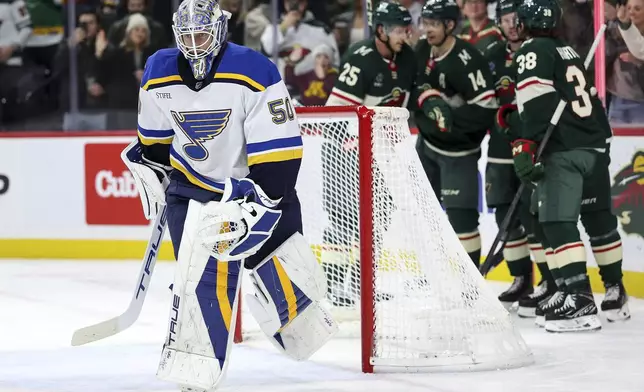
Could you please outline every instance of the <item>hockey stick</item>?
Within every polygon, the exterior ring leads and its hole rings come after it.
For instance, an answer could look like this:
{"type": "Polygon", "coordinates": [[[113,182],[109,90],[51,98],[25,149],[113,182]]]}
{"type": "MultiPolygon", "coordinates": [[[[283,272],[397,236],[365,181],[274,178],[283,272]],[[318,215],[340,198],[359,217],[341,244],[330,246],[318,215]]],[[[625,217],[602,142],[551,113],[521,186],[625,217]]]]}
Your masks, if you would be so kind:
{"type": "MultiPolygon", "coordinates": [[[[517,217],[518,205],[525,188],[525,183],[522,182],[505,216],[484,262],[480,267],[481,274],[485,277],[488,273],[502,262],[504,258],[503,251],[507,241],[508,229],[517,217]]],[[[545,134],[537,149],[535,160],[537,161],[536,165],[541,165],[540,158],[567,104],[566,100],[561,99],[553,114],[545,134]]],[[[597,48],[606,28],[605,23],[599,29],[584,62],[584,67],[588,69],[597,48]]]]}
{"type": "Polygon", "coordinates": [[[131,302],[125,312],[118,316],[94,325],[88,326],[80,329],[74,332],[71,343],[73,347],[86,344],[112,336],[130,327],[139,317],[149,286],[156,262],[159,250],[164,234],[166,226],[166,207],[164,204],[158,213],[153,227],[153,231],[147,247],[131,302]]]}

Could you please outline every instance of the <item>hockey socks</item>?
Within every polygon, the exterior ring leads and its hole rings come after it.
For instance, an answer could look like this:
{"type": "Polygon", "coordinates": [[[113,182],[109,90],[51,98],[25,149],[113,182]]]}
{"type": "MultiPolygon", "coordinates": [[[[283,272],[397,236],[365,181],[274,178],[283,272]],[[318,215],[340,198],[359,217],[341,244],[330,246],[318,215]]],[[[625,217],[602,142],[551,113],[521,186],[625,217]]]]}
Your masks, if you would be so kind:
{"type": "Polygon", "coordinates": [[[608,210],[600,211],[588,212],[581,215],[582,223],[587,231],[594,256],[599,268],[600,274],[605,285],[608,285],[620,283],[622,279],[622,259],[623,255],[621,238],[617,230],[617,219],[608,210]]]}

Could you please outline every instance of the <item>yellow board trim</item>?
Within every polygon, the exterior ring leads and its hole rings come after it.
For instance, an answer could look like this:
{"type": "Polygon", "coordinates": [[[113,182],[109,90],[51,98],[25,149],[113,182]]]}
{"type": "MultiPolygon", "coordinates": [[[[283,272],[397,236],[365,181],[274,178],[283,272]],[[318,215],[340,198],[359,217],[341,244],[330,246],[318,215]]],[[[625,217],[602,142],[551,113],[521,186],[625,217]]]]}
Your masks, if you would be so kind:
{"type": "Polygon", "coordinates": [[[213,192],[223,194],[223,191],[206,184],[197,178],[192,174],[177,160],[174,157],[170,156],[170,163],[172,167],[178,170],[185,175],[187,179],[193,184],[199,187],[207,190],[213,192]]]}
{"type": "Polygon", "coordinates": [[[142,144],[148,146],[156,144],[163,144],[167,145],[172,143],[174,136],[171,136],[167,138],[147,138],[144,136],[139,132],[137,132],[140,140],[142,144]]]}
{"type": "Polygon", "coordinates": [[[221,262],[217,261],[217,281],[216,294],[222,318],[226,327],[227,331],[230,331],[230,326],[232,319],[232,310],[229,302],[228,293],[228,262],[221,262]]]}
{"type": "MultiPolygon", "coordinates": [[[[20,259],[31,260],[35,259],[58,260],[141,260],[147,247],[147,241],[141,240],[105,240],[83,239],[0,239],[0,259],[20,259]]],[[[644,299],[644,272],[630,271],[624,270],[623,275],[623,281],[630,296],[644,299]]],[[[504,262],[487,276],[489,280],[511,282],[513,279],[509,273],[507,266],[504,262]]],[[[588,271],[594,293],[603,293],[604,289],[597,267],[589,267],[588,271]]],[[[161,245],[158,257],[158,261],[174,261],[174,255],[172,245],[169,241],[164,241],[161,245]]],[[[321,250],[320,246],[311,246],[319,261],[321,250]]],[[[535,266],[536,276],[535,280],[540,279],[538,271],[535,266]]]]}
{"type": "Polygon", "coordinates": [[[230,79],[239,80],[247,83],[256,89],[260,91],[265,91],[266,87],[245,75],[241,74],[233,73],[217,73],[214,75],[214,79],[230,79]]]}
{"type": "Polygon", "coordinates": [[[248,157],[248,165],[250,166],[263,163],[275,162],[279,162],[297,159],[301,159],[303,155],[303,149],[301,148],[288,150],[271,152],[254,155],[248,157]]]}
{"type": "Polygon", "coordinates": [[[272,257],[284,295],[287,302],[288,308],[288,320],[287,324],[291,322],[297,315],[297,301],[292,283],[290,279],[286,273],[279,259],[275,256],[272,257]]]}
{"type": "Polygon", "coordinates": [[[147,81],[142,88],[147,91],[149,87],[153,85],[158,84],[175,81],[182,81],[182,78],[178,75],[172,75],[168,76],[159,78],[154,78],[147,81]]]}

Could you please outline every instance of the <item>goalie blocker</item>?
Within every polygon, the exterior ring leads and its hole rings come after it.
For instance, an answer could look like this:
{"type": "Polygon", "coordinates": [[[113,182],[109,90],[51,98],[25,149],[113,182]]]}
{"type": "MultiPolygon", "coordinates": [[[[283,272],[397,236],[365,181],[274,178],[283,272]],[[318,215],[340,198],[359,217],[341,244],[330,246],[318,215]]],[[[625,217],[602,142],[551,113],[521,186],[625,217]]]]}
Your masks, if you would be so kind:
{"type": "Polygon", "coordinates": [[[193,186],[171,180],[167,193],[168,224],[178,264],[175,273],[172,304],[167,335],[157,374],[160,379],[177,383],[186,389],[213,390],[225,376],[234,333],[243,258],[246,269],[250,269],[255,293],[247,296],[248,306],[263,331],[280,351],[298,360],[307,359],[337,332],[337,325],[331,317],[319,304],[326,291],[326,279],[310,247],[301,234],[301,221],[299,203],[271,200],[252,180],[227,180],[223,196],[193,186]]]}

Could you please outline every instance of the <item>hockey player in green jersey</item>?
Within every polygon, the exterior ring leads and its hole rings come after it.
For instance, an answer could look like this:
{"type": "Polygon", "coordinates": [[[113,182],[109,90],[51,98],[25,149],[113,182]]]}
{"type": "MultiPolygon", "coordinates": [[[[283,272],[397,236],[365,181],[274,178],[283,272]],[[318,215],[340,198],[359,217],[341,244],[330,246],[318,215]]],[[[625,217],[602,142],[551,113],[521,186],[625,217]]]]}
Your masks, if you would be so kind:
{"type": "MultiPolygon", "coordinates": [[[[611,132],[603,107],[577,53],[557,38],[557,30],[561,17],[561,10],[557,0],[528,0],[517,8],[517,26],[519,33],[526,41],[515,55],[517,110],[507,107],[499,113],[500,123],[513,128],[518,124],[521,136],[513,144],[513,156],[516,173],[522,180],[536,183],[535,203],[544,236],[544,245],[553,250],[550,269],[559,289],[546,303],[539,306],[544,314],[546,330],[553,332],[581,331],[601,328],[586,269],[586,254],[577,226],[584,194],[596,168],[601,163],[607,148],[606,138],[611,132]],[[535,163],[535,153],[546,132],[553,112],[561,98],[568,103],[546,146],[540,164],[535,163]]],[[[621,282],[621,250],[610,249],[622,244],[615,230],[616,222],[610,212],[597,209],[581,220],[587,228],[594,250],[602,250],[605,254],[597,259],[605,283],[615,286],[614,294],[625,296],[621,282]]]]}
{"type": "Polygon", "coordinates": [[[374,12],[374,37],[358,42],[350,47],[343,58],[338,77],[325,106],[333,106],[361,105],[371,106],[392,106],[403,107],[407,106],[415,76],[415,62],[413,50],[405,41],[410,35],[411,16],[408,10],[401,5],[382,2],[374,12]]]}
{"type": "MultiPolygon", "coordinates": [[[[527,189],[519,207],[519,220],[515,219],[507,231],[503,255],[507,263],[510,274],[514,277],[514,281],[508,289],[499,295],[499,300],[508,308],[521,299],[533,294],[533,270],[530,254],[531,248],[543,276],[549,272],[546,265],[545,253],[541,244],[531,232],[535,220],[529,211],[530,193],[527,189]]],[[[509,210],[510,205],[521,183],[514,171],[511,147],[511,142],[515,140],[516,130],[496,126],[490,133],[485,181],[486,202],[489,208],[495,208],[495,218],[499,228],[509,210]]],[[[523,43],[517,32],[515,24],[517,0],[498,0],[496,8],[497,22],[506,40],[494,42],[487,47],[485,54],[492,70],[497,98],[501,106],[515,104],[515,71],[512,66],[513,55],[523,43]]],[[[541,300],[545,299],[547,282],[545,279],[538,287],[537,293],[531,296],[541,300]]],[[[529,316],[534,314],[535,308],[525,309],[520,307],[518,311],[520,316],[529,316]]],[[[554,281],[550,284],[554,289],[554,281]]]]}
{"type": "MultiPolygon", "coordinates": [[[[351,106],[356,105],[405,107],[409,104],[416,73],[416,65],[413,49],[404,42],[409,36],[412,19],[408,9],[398,4],[381,2],[373,14],[374,37],[357,43],[350,47],[343,59],[336,82],[325,106],[351,106]]],[[[322,147],[323,207],[328,216],[329,224],[325,229],[323,235],[324,248],[321,256],[323,266],[327,274],[329,298],[335,306],[352,306],[359,295],[359,262],[354,256],[359,232],[358,219],[358,177],[347,174],[359,172],[342,170],[348,166],[357,166],[358,159],[356,130],[348,126],[341,125],[323,130],[326,139],[322,147]]],[[[383,212],[379,217],[381,221],[377,226],[386,231],[393,206],[392,198],[385,190],[379,197],[383,212]]],[[[382,176],[376,166],[373,173],[376,179],[382,176]]],[[[381,300],[390,297],[380,293],[375,299],[381,300]]],[[[376,231],[375,236],[379,237],[383,234],[376,231]]]]}
{"type": "Polygon", "coordinates": [[[499,28],[495,24],[495,20],[488,18],[488,0],[463,0],[463,12],[466,16],[467,20],[463,25],[462,31],[458,36],[464,40],[472,44],[478,49],[483,52],[490,45],[495,42],[503,40],[503,35],[499,28]]]}
{"type": "Polygon", "coordinates": [[[478,229],[478,184],[479,180],[478,163],[481,153],[481,142],[487,131],[493,126],[497,103],[494,90],[494,85],[488,62],[476,47],[452,35],[460,14],[460,9],[454,0],[430,0],[424,5],[421,16],[425,36],[420,39],[416,46],[416,53],[418,65],[417,88],[417,107],[415,119],[420,132],[416,147],[424,169],[439,199],[445,208],[450,222],[473,262],[478,266],[480,261],[481,241],[478,229]]]}

